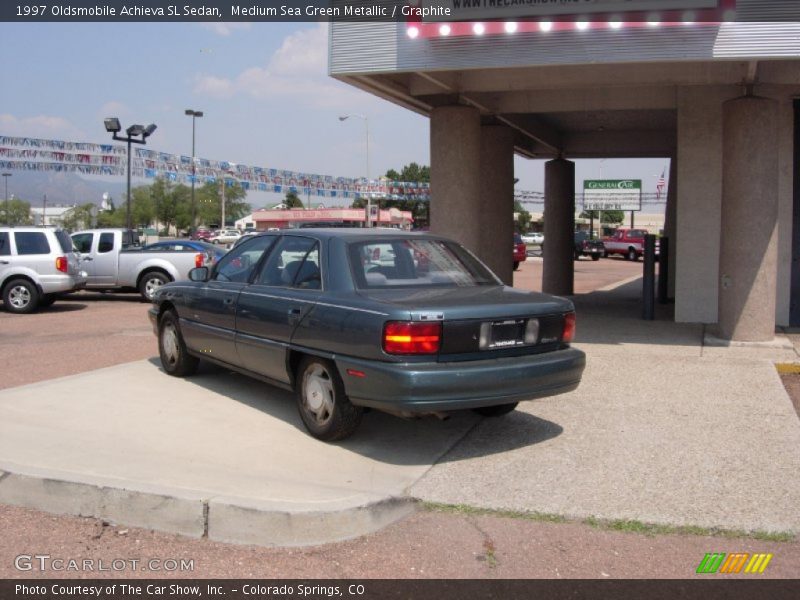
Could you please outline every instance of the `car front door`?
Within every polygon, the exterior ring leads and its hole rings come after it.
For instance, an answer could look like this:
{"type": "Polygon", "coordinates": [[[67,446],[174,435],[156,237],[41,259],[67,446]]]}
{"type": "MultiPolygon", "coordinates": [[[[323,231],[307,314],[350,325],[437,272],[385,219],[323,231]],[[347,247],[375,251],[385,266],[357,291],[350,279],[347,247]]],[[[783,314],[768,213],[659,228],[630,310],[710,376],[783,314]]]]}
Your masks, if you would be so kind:
{"type": "Polygon", "coordinates": [[[256,237],[225,255],[214,268],[209,281],[185,294],[185,321],[182,325],[186,341],[190,348],[208,357],[231,364],[238,364],[235,343],[236,307],[238,298],[242,289],[247,286],[264,253],[272,246],[277,236],[269,235],[256,237]]]}
{"type": "Polygon", "coordinates": [[[264,262],[253,283],[240,293],[237,310],[237,348],[241,365],[249,370],[277,381],[288,383],[291,379],[287,369],[286,355],[293,333],[298,325],[308,314],[317,302],[322,289],[320,253],[320,245],[316,239],[302,236],[284,235],[264,262]]]}
{"type": "Polygon", "coordinates": [[[8,232],[0,232],[0,284],[4,281],[11,268],[11,259],[10,238],[8,232]]]}

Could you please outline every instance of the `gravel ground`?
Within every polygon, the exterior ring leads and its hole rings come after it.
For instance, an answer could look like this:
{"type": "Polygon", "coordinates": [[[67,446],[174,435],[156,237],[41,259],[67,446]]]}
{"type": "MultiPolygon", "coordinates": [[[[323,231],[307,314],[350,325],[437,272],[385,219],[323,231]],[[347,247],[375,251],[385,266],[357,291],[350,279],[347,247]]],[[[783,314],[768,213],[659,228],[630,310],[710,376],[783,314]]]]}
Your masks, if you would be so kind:
{"type": "MultiPolygon", "coordinates": [[[[690,578],[706,552],[770,552],[775,555],[764,576],[791,578],[800,573],[800,543],[706,536],[613,531],[578,523],[553,523],[498,516],[424,510],[377,533],[351,541],[307,549],[273,549],[231,545],[112,525],[93,519],[52,515],[28,509],[0,505],[0,578],[43,577],[150,577],[377,578],[543,578],[690,578]],[[20,554],[48,554],[54,558],[85,558],[109,562],[114,559],[193,559],[195,569],[185,572],[123,571],[118,573],[18,571],[13,562],[20,554]]],[[[148,306],[133,295],[109,295],[81,292],[34,315],[13,315],[0,311],[0,359],[3,369],[1,389],[156,356],[156,343],[145,314],[148,306]]],[[[586,292],[635,275],[642,266],[619,260],[581,261],[576,264],[576,292],[586,292]]],[[[528,259],[514,277],[518,287],[537,289],[541,280],[541,259],[528,259]]],[[[787,386],[797,406],[800,395],[800,376],[787,386]]]]}

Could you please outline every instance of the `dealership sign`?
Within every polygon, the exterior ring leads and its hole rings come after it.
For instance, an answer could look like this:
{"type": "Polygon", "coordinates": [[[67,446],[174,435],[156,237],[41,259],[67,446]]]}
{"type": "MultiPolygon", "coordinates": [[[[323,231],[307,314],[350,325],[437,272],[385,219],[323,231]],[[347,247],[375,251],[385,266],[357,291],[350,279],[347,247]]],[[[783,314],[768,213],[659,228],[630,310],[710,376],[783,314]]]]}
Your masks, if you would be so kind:
{"type": "MultiPolygon", "coordinates": [[[[715,9],[719,7],[721,0],[426,0],[422,5],[445,7],[447,18],[454,21],[479,19],[530,18],[603,13],[624,13],[637,12],[715,9]]],[[[441,13],[433,16],[442,18],[441,13]]]]}
{"type": "Polygon", "coordinates": [[[641,211],[642,180],[624,179],[622,180],[585,180],[583,188],[583,209],[595,211],[617,210],[628,211],[641,211]]]}

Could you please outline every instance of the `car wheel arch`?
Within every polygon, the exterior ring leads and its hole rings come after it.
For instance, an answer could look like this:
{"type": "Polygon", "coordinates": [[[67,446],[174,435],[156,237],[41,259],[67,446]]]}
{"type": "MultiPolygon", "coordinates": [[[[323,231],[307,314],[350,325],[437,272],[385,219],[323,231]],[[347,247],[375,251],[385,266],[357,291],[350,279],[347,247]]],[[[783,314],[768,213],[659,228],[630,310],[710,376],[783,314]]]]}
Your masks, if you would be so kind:
{"type": "Polygon", "coordinates": [[[35,287],[39,294],[43,294],[43,290],[40,284],[31,277],[25,274],[9,274],[3,281],[0,285],[0,297],[4,294],[7,286],[14,281],[21,280],[25,280],[31,283],[35,287]]]}

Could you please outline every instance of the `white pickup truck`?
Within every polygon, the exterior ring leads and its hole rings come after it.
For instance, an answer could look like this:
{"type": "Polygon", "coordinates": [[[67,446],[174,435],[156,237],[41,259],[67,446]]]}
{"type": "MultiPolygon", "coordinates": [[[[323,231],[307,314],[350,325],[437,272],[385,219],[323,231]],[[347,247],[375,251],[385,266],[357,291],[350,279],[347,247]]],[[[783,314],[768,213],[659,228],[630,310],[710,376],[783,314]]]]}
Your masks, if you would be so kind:
{"type": "Polygon", "coordinates": [[[88,275],[86,289],[102,290],[129,291],[138,290],[145,300],[151,300],[154,292],[162,285],[171,281],[188,279],[188,273],[192,268],[210,265],[214,260],[205,252],[188,252],[153,251],[141,250],[134,232],[122,229],[95,229],[75,232],[70,236],[81,261],[81,267],[88,275]]]}

